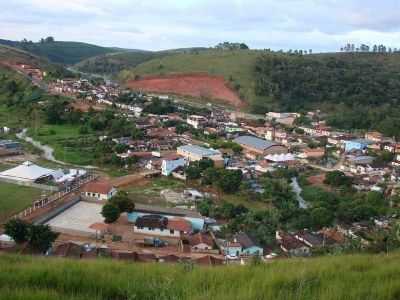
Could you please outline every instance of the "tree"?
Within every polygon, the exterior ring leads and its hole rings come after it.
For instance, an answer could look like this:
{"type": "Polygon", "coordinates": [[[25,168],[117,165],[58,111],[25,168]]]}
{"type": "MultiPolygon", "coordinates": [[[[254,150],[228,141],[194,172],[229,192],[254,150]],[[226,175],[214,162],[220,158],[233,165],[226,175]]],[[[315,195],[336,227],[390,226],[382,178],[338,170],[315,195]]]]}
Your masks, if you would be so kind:
{"type": "Polygon", "coordinates": [[[199,164],[195,164],[191,163],[186,169],[185,172],[188,179],[191,180],[199,179],[201,176],[201,170],[198,165],[199,164]]]}
{"type": "Polygon", "coordinates": [[[48,37],[46,37],[44,41],[47,43],[51,43],[55,42],[55,41],[54,37],[50,36],[48,37]]]}
{"type": "Polygon", "coordinates": [[[109,202],[110,203],[106,203],[103,207],[101,213],[105,220],[103,221],[108,224],[109,224],[113,223],[118,220],[119,217],[121,212],[118,206],[114,204],[109,202]]]}
{"type": "Polygon", "coordinates": [[[5,224],[5,234],[13,238],[16,243],[19,244],[26,242],[29,238],[29,224],[19,219],[12,219],[5,224]]]}
{"type": "Polygon", "coordinates": [[[242,172],[239,170],[222,170],[218,181],[217,183],[218,187],[226,193],[233,193],[238,191],[239,189],[242,178],[242,172]]]}
{"type": "Polygon", "coordinates": [[[29,241],[29,245],[34,249],[42,253],[46,251],[50,248],[52,244],[57,238],[59,234],[52,231],[50,227],[47,225],[32,225],[29,230],[30,234],[29,241]]]}
{"type": "Polygon", "coordinates": [[[334,214],[327,209],[323,207],[318,207],[311,210],[311,216],[313,228],[318,229],[325,227],[330,226],[334,218],[334,214]]]}
{"type": "Polygon", "coordinates": [[[135,208],[135,204],[132,199],[131,200],[128,196],[128,193],[124,191],[118,191],[118,193],[109,201],[113,204],[119,208],[120,213],[126,212],[129,213],[133,212],[133,211],[135,208]]]}
{"type": "Polygon", "coordinates": [[[328,172],[324,181],[324,183],[328,184],[332,186],[338,187],[343,186],[350,186],[352,183],[352,179],[344,174],[343,172],[339,171],[331,171],[333,172],[328,172]]]}

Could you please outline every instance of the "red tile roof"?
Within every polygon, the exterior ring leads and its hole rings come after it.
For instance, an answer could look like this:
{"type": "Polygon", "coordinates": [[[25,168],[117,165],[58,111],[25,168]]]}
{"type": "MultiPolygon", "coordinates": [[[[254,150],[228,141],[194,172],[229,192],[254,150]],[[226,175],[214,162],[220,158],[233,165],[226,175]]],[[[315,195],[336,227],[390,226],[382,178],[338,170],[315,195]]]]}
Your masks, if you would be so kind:
{"type": "Polygon", "coordinates": [[[95,182],[91,182],[85,185],[82,190],[84,192],[96,193],[103,194],[107,194],[111,191],[113,187],[109,182],[101,181],[93,181],[95,182]]]}
{"type": "Polygon", "coordinates": [[[213,239],[209,233],[198,233],[188,237],[189,243],[192,247],[193,246],[204,243],[205,244],[211,247],[215,244],[214,243],[213,239]]]}
{"type": "Polygon", "coordinates": [[[192,227],[190,222],[182,218],[174,218],[168,220],[168,226],[167,224],[168,229],[176,230],[180,231],[187,232],[187,233],[192,231],[192,227]]]}

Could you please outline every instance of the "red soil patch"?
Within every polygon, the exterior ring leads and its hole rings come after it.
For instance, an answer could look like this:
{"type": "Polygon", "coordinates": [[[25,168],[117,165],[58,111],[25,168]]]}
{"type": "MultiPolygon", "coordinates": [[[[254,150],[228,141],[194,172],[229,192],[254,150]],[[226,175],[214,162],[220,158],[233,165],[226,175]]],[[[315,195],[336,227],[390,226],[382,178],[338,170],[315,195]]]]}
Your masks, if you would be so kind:
{"type": "Polygon", "coordinates": [[[127,82],[127,87],[134,89],[147,92],[167,93],[200,98],[214,99],[223,101],[235,107],[241,107],[245,104],[234,91],[227,84],[223,76],[213,76],[203,73],[198,73],[194,74],[174,74],[163,76],[147,76],[138,80],[131,80],[127,82]]]}

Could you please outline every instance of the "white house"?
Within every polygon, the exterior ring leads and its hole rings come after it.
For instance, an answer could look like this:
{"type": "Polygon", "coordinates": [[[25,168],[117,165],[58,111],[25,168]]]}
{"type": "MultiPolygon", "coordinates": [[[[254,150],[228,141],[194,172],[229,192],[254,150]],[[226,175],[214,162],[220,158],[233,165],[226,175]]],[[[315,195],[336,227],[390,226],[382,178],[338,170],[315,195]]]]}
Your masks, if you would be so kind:
{"type": "Polygon", "coordinates": [[[134,232],[141,234],[156,236],[165,237],[170,237],[179,238],[183,235],[188,234],[192,231],[192,227],[190,222],[182,218],[176,218],[168,219],[167,217],[159,215],[144,215],[136,219],[134,226],[134,232]]]}
{"type": "Polygon", "coordinates": [[[117,192],[117,191],[111,184],[107,182],[95,181],[96,182],[91,182],[85,185],[83,188],[81,193],[83,197],[84,197],[101,201],[106,201],[112,198],[117,192]]]}

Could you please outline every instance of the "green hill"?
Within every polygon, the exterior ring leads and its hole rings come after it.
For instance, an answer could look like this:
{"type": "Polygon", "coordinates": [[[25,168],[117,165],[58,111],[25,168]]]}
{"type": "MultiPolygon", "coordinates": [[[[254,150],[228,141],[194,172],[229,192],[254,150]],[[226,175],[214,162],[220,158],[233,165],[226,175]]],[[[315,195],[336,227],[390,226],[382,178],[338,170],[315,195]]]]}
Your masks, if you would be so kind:
{"type": "Polygon", "coordinates": [[[139,50],[120,51],[115,53],[111,53],[90,58],[80,62],[75,65],[76,69],[82,72],[88,73],[108,75],[115,75],[124,70],[133,68],[145,62],[155,59],[159,59],[168,55],[188,53],[196,53],[204,50],[207,48],[182,48],[180,49],[174,49],[156,52],[139,50]]]}
{"type": "Polygon", "coordinates": [[[239,93],[241,97],[249,102],[251,111],[261,113],[273,110],[284,111],[304,111],[314,109],[320,109],[327,114],[328,123],[335,127],[347,129],[377,129],[390,136],[400,137],[400,71],[400,54],[356,53],[339,53],[304,55],[287,54],[261,51],[247,50],[227,51],[210,50],[188,54],[176,54],[150,60],[139,65],[132,69],[120,73],[123,80],[132,79],[139,75],[164,75],[170,73],[207,72],[210,74],[223,75],[239,93]]]}
{"type": "Polygon", "coordinates": [[[322,258],[281,260],[264,265],[217,267],[213,268],[196,266],[192,269],[186,265],[126,263],[107,260],[85,261],[19,256],[0,255],[0,299],[58,299],[62,300],[95,299],[133,299],[148,300],[179,299],[248,300],[263,299],[286,300],[290,299],[347,300],[379,300],[400,299],[400,254],[392,254],[388,256],[376,255],[335,256],[322,258]]]}
{"type": "Polygon", "coordinates": [[[4,40],[0,40],[0,44],[6,45],[18,48],[39,56],[44,57],[55,63],[68,64],[74,64],[91,57],[105,54],[118,51],[117,49],[102,47],[90,44],[78,42],[73,42],[59,41],[38,43],[28,42],[17,42],[4,40]]]}
{"type": "Polygon", "coordinates": [[[250,101],[255,98],[254,73],[254,68],[257,59],[262,53],[262,51],[248,50],[227,51],[215,50],[205,50],[201,51],[193,51],[190,53],[181,53],[173,54],[145,62],[132,69],[121,72],[121,79],[133,78],[137,75],[164,75],[170,73],[179,73],[206,72],[212,75],[222,75],[228,81],[239,88],[241,96],[250,101]]]}

